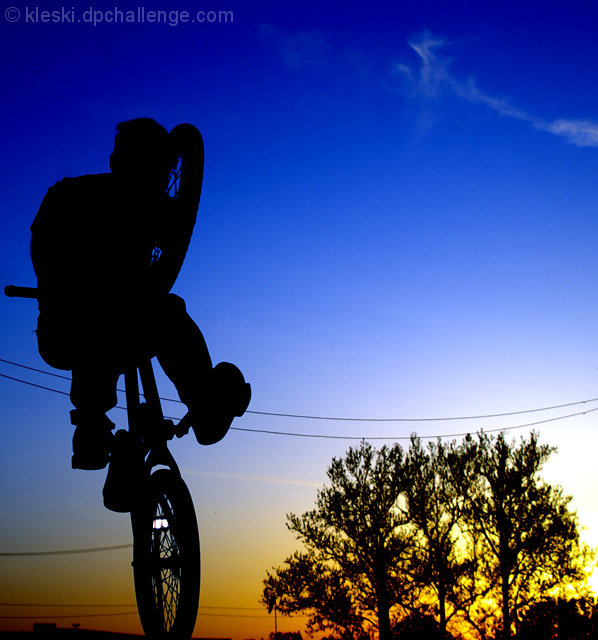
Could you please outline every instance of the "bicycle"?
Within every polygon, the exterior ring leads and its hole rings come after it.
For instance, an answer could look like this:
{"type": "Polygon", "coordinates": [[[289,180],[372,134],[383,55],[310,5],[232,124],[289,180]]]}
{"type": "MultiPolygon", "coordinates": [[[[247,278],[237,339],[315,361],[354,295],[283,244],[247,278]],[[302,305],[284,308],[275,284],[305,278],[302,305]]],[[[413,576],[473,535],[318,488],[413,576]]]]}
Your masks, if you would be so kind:
{"type": "MultiPolygon", "coordinates": [[[[174,436],[181,437],[188,433],[189,427],[184,418],[175,426],[172,420],[164,418],[151,362],[148,358],[125,371],[125,385],[130,432],[118,431],[116,437],[130,434],[137,437],[142,446],[143,468],[140,487],[133,489],[138,498],[130,512],[133,535],[133,566],[135,590],[140,619],[146,635],[153,638],[171,634],[178,638],[190,638],[196,621],[199,599],[201,567],[199,534],[193,501],[174,458],[166,445],[174,436]],[[139,379],[141,383],[145,404],[140,401],[139,379]]],[[[103,492],[107,500],[113,468],[111,463],[103,492]]],[[[117,479],[115,491],[117,495],[122,490],[117,479]]]]}
{"type": "MultiPolygon", "coordinates": [[[[116,434],[103,493],[105,505],[112,510],[130,512],[133,537],[133,569],[136,598],[140,620],[145,633],[150,638],[169,636],[183,639],[191,637],[197,616],[199,602],[201,567],[199,534],[193,501],[175,460],[167,445],[168,440],[186,435],[190,427],[187,415],[175,425],[173,421],[164,417],[150,357],[146,356],[124,368],[126,402],[129,431],[119,430],[116,434]]],[[[172,155],[169,160],[170,170],[164,187],[170,197],[179,201],[185,214],[195,216],[200,199],[203,170],[203,143],[200,132],[192,125],[182,124],[170,131],[172,155]]],[[[8,297],[37,298],[37,288],[8,286],[3,290],[8,297]]],[[[161,250],[157,246],[152,253],[152,261],[160,259],[161,250]]]]}

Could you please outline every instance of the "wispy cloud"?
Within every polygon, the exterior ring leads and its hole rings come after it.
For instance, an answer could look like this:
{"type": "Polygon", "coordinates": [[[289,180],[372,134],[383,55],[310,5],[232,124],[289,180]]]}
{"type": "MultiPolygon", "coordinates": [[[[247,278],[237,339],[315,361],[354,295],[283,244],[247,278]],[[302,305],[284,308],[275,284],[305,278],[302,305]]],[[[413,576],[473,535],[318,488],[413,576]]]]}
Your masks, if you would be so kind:
{"type": "Polygon", "coordinates": [[[306,481],[266,476],[261,476],[248,474],[215,472],[202,470],[184,469],[185,474],[193,475],[202,477],[224,479],[229,479],[240,480],[245,482],[250,481],[271,484],[288,485],[321,488],[321,484],[306,481]]]}
{"type": "Polygon", "coordinates": [[[569,141],[579,146],[598,146],[598,123],[590,120],[573,120],[560,119],[547,123],[535,123],[537,127],[566,138],[569,141]]]}
{"type": "Polygon", "coordinates": [[[452,74],[450,68],[453,59],[440,54],[440,50],[446,45],[446,41],[427,32],[413,36],[409,43],[417,55],[419,63],[417,67],[402,63],[395,63],[394,68],[395,72],[406,80],[414,93],[424,97],[429,101],[438,97],[445,92],[449,92],[466,101],[485,105],[501,116],[523,121],[537,129],[557,135],[578,146],[598,146],[598,121],[561,119],[549,121],[514,106],[508,99],[490,95],[479,88],[474,78],[460,80],[452,74]]]}

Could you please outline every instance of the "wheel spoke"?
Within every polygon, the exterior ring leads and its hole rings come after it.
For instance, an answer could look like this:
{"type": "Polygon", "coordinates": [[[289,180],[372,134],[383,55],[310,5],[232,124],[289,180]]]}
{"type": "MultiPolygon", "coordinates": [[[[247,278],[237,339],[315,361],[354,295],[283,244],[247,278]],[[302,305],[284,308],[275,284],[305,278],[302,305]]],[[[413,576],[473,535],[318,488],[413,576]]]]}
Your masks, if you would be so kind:
{"type": "Polygon", "coordinates": [[[168,195],[178,200],[181,179],[182,173],[182,160],[180,154],[176,160],[175,164],[169,176],[167,191],[168,195]]]}
{"type": "Polygon", "coordinates": [[[169,632],[175,624],[180,592],[180,554],[175,535],[176,524],[171,503],[166,496],[162,495],[157,502],[153,518],[153,543],[152,556],[154,564],[154,573],[153,582],[156,612],[164,631],[169,632]]]}
{"type": "Polygon", "coordinates": [[[134,562],[135,584],[141,620],[147,636],[153,638],[166,634],[185,640],[191,637],[197,613],[200,572],[199,543],[195,514],[189,493],[181,479],[168,470],[160,470],[151,476],[151,504],[143,517],[133,517],[134,541],[134,562]]]}

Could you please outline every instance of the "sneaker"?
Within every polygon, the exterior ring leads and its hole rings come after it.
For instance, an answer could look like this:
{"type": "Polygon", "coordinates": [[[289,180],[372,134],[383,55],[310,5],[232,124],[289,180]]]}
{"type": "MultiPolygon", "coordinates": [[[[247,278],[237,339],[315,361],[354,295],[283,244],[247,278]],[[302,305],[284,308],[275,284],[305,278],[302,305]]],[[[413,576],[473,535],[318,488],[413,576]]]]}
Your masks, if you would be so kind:
{"type": "Polygon", "coordinates": [[[192,423],[192,428],[198,443],[204,446],[214,444],[222,440],[226,435],[231,426],[235,416],[232,415],[220,416],[204,413],[201,419],[197,419],[193,414],[191,415],[192,423]]]}
{"type": "Polygon", "coordinates": [[[141,441],[133,434],[125,430],[120,430],[116,432],[110,457],[110,463],[103,491],[104,506],[111,511],[123,513],[131,511],[140,501],[144,478],[144,457],[141,441]]]}
{"type": "Polygon", "coordinates": [[[76,409],[71,412],[71,421],[76,427],[73,437],[72,469],[97,470],[105,468],[108,463],[113,439],[112,431],[114,424],[103,414],[96,414],[86,413],[76,409]]]}
{"type": "Polygon", "coordinates": [[[222,362],[214,367],[211,387],[211,394],[209,406],[203,406],[199,412],[195,411],[191,412],[191,422],[194,433],[199,444],[208,445],[218,442],[225,437],[235,417],[239,417],[244,414],[250,402],[251,396],[251,386],[245,382],[243,375],[237,367],[230,363],[222,362]]]}

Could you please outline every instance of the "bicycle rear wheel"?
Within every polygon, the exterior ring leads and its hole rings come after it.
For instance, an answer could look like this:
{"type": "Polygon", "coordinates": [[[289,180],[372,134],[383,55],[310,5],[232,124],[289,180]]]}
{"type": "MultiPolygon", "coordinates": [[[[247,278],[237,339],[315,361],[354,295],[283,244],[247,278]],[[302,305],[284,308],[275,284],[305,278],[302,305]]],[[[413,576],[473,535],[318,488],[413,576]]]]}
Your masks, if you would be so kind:
{"type": "Polygon", "coordinates": [[[190,638],[196,621],[200,587],[200,558],[199,535],[195,512],[190,494],[181,476],[170,470],[161,469],[151,475],[148,482],[148,489],[144,503],[131,512],[133,535],[133,564],[135,589],[140,619],[146,636],[153,638],[163,637],[190,638]]]}
{"type": "Polygon", "coordinates": [[[202,188],[204,164],[204,146],[201,134],[195,126],[186,123],[175,126],[169,134],[170,154],[169,162],[170,170],[166,191],[169,196],[181,203],[193,213],[197,212],[202,188]]]}
{"type": "MultiPolygon", "coordinates": [[[[177,235],[177,243],[181,242],[176,251],[176,255],[170,254],[171,265],[169,270],[174,278],[169,284],[172,285],[183,263],[189,244],[196,219],[202,188],[204,161],[204,146],[201,134],[195,126],[187,123],[183,123],[173,128],[168,135],[168,155],[166,165],[169,173],[164,175],[164,184],[165,192],[175,206],[170,210],[174,218],[166,221],[169,225],[176,222],[172,229],[178,228],[177,235]]],[[[152,248],[151,259],[151,265],[158,263],[162,257],[163,247],[159,244],[152,248]]]]}

